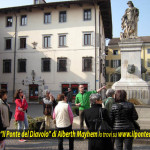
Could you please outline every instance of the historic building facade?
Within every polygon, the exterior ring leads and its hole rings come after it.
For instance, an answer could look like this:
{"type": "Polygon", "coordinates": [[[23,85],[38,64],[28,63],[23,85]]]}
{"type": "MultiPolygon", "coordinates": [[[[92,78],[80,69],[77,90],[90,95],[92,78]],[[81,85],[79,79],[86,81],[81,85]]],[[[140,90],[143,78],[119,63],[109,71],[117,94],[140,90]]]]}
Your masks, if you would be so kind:
{"type": "MultiPolygon", "coordinates": [[[[118,43],[119,41],[120,43],[120,38],[114,38],[110,40],[108,46],[106,50],[106,81],[106,85],[110,88],[116,81],[120,80],[121,76],[121,74],[118,74],[116,71],[116,70],[120,65],[121,67],[121,56],[120,49],[118,43]]],[[[142,74],[143,81],[144,80],[148,82],[150,81],[150,36],[141,36],[143,37],[139,37],[143,42],[141,54],[141,60],[142,66],[146,68],[147,70],[147,72],[142,74]]]]}
{"type": "Polygon", "coordinates": [[[83,83],[87,90],[93,90],[100,87],[104,81],[104,64],[105,62],[102,57],[105,50],[105,38],[112,38],[112,30],[111,11],[110,0],[104,1],[99,0],[95,3],[92,1],[78,1],[56,2],[47,3],[24,6],[0,9],[0,51],[0,84],[1,88],[6,88],[9,92],[9,101],[13,100],[13,94],[16,89],[23,89],[28,101],[37,101],[40,96],[42,96],[42,91],[45,89],[50,89],[55,96],[59,93],[64,92],[69,87],[71,87],[75,95],[78,91],[78,85],[83,83]]]}

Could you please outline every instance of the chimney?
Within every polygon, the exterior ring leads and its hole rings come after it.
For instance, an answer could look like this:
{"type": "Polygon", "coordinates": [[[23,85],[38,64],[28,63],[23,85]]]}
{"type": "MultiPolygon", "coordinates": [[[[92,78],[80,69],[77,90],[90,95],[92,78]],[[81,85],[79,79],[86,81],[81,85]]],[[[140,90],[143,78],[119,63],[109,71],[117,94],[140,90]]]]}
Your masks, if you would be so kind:
{"type": "Polygon", "coordinates": [[[42,4],[46,3],[45,0],[34,0],[34,4],[42,4]]]}

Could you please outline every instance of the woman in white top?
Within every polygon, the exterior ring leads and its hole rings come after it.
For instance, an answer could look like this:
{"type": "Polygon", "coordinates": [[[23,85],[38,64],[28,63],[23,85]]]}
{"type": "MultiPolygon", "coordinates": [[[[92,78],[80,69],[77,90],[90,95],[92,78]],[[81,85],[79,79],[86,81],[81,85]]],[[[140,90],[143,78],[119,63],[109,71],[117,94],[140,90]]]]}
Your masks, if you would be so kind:
{"type": "MultiPolygon", "coordinates": [[[[59,100],[58,104],[55,108],[53,114],[53,119],[56,119],[56,126],[58,130],[58,132],[64,130],[66,132],[70,132],[72,131],[73,115],[72,111],[68,103],[67,104],[67,99],[65,95],[63,94],[59,94],[57,98],[58,102],[59,100]]],[[[63,137],[60,137],[58,140],[58,150],[63,150],[63,137]]],[[[69,150],[73,150],[74,148],[74,139],[71,137],[69,137],[69,150]]]]}

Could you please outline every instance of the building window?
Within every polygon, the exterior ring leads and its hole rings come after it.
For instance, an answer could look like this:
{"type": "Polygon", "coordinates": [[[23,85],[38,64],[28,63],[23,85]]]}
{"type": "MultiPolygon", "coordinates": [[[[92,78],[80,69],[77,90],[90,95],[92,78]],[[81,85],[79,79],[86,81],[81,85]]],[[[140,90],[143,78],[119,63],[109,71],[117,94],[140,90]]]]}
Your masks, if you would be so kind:
{"type": "Polygon", "coordinates": [[[121,60],[111,60],[111,68],[116,68],[120,66],[121,66],[121,60]]]}
{"type": "Polygon", "coordinates": [[[118,55],[118,50],[113,50],[113,55],[118,55]]]}
{"type": "Polygon", "coordinates": [[[108,50],[105,50],[105,55],[108,56],[108,50]]]}
{"type": "Polygon", "coordinates": [[[1,89],[3,89],[7,90],[7,84],[1,84],[1,89]]]}
{"type": "Polygon", "coordinates": [[[42,72],[50,72],[50,65],[51,59],[49,58],[42,58],[42,72]]]}
{"type": "Polygon", "coordinates": [[[85,46],[90,45],[91,45],[91,34],[90,33],[88,34],[84,34],[84,44],[85,46]]]}
{"type": "Polygon", "coordinates": [[[111,77],[111,82],[116,82],[120,80],[121,76],[120,74],[112,74],[111,77]]]}
{"type": "Polygon", "coordinates": [[[23,26],[27,25],[27,16],[26,15],[22,15],[21,18],[21,26],[23,26]]]}
{"type": "Polygon", "coordinates": [[[87,9],[85,10],[84,11],[84,21],[91,20],[91,9],[87,9]]]}
{"type": "Polygon", "coordinates": [[[105,78],[106,82],[109,82],[109,74],[106,74],[105,78]]]}
{"type": "Polygon", "coordinates": [[[26,38],[20,38],[20,49],[26,48],[26,38]]]}
{"type": "Polygon", "coordinates": [[[3,60],[3,73],[11,73],[11,60],[3,60]]]}
{"type": "Polygon", "coordinates": [[[10,17],[7,17],[6,24],[7,27],[12,27],[13,20],[12,16],[8,16],[10,17]]]}
{"type": "Polygon", "coordinates": [[[11,48],[11,43],[12,43],[11,39],[6,39],[5,44],[6,42],[5,48],[6,50],[10,50],[11,48]]]}
{"type": "Polygon", "coordinates": [[[80,84],[71,84],[71,87],[73,94],[74,99],[75,97],[78,93],[79,91],[78,92],[79,87],[78,89],[79,85],[80,84]]]}
{"type": "Polygon", "coordinates": [[[67,58],[58,58],[57,61],[57,71],[60,72],[67,72],[67,58]]]}
{"type": "Polygon", "coordinates": [[[61,11],[59,14],[59,21],[60,23],[65,22],[66,22],[66,11],[61,11]]]}
{"type": "Polygon", "coordinates": [[[150,67],[150,59],[147,59],[147,67],[150,67]]]}
{"type": "Polygon", "coordinates": [[[146,72],[145,77],[145,81],[150,81],[150,72],[146,72]]]}
{"type": "Polygon", "coordinates": [[[18,72],[26,72],[26,59],[18,59],[18,72]]]}
{"type": "Polygon", "coordinates": [[[66,35],[59,35],[59,47],[67,46],[66,45],[66,35]]]}
{"type": "Polygon", "coordinates": [[[45,13],[44,16],[44,23],[47,24],[51,23],[51,13],[45,13]]]}
{"type": "Polygon", "coordinates": [[[48,48],[52,45],[50,43],[51,41],[51,37],[49,36],[44,36],[44,48],[48,48]]]}
{"type": "Polygon", "coordinates": [[[109,60],[105,60],[105,66],[108,67],[109,67],[109,60]]]}
{"type": "Polygon", "coordinates": [[[83,64],[82,62],[82,70],[85,71],[92,71],[92,57],[83,57],[82,60],[83,64]]]}
{"type": "Polygon", "coordinates": [[[68,92],[69,84],[62,84],[62,93],[64,94],[68,92]]]}
{"type": "Polygon", "coordinates": [[[150,49],[147,49],[147,54],[150,54],[150,49]]]}

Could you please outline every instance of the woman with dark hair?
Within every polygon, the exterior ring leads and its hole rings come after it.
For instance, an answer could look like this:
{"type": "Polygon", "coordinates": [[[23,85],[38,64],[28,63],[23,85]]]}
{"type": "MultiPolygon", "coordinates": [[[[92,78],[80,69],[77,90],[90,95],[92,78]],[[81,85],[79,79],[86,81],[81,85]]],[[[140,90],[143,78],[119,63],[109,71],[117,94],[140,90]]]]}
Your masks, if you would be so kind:
{"type": "MultiPolygon", "coordinates": [[[[111,122],[109,117],[107,109],[103,108],[102,107],[102,99],[100,94],[91,94],[90,97],[91,108],[84,110],[84,112],[85,122],[90,132],[97,132],[101,124],[100,125],[102,118],[100,117],[103,117],[103,120],[106,121],[109,126],[111,126],[111,122]],[[95,120],[99,120],[99,123],[95,122],[95,120]],[[98,114],[102,113],[102,116],[98,114]]],[[[97,138],[89,138],[88,143],[88,150],[113,150],[113,146],[112,143],[111,138],[99,137],[97,138]]]]}
{"type": "MultiPolygon", "coordinates": [[[[59,101],[57,105],[54,110],[53,115],[53,119],[57,120],[56,121],[56,126],[58,130],[58,132],[60,132],[64,130],[66,132],[70,132],[72,131],[73,115],[73,114],[69,105],[67,102],[67,97],[63,94],[59,94],[57,98],[58,102],[59,101]]],[[[60,137],[58,140],[58,150],[63,150],[63,137],[60,137]]],[[[73,150],[74,148],[74,139],[71,137],[69,137],[69,150],[73,150]]]]}
{"type": "MultiPolygon", "coordinates": [[[[0,132],[3,131],[5,131],[7,128],[8,127],[10,126],[10,122],[11,116],[12,115],[10,111],[9,104],[6,102],[7,98],[7,90],[3,89],[1,89],[0,92],[0,132]]],[[[0,149],[3,149],[1,150],[5,149],[5,143],[4,139],[6,138],[2,137],[2,134],[0,134],[0,149]]]]}
{"type": "MultiPolygon", "coordinates": [[[[27,113],[28,103],[27,103],[25,95],[24,95],[22,90],[20,89],[18,90],[17,90],[14,97],[15,99],[16,106],[15,115],[15,119],[18,123],[18,129],[19,131],[23,130],[23,122],[24,124],[24,129],[27,130],[28,128],[28,124],[27,113]]],[[[20,142],[24,142],[27,140],[25,140],[20,137],[20,141],[19,139],[20,142]]]]}
{"type": "MultiPolygon", "coordinates": [[[[138,115],[133,104],[129,102],[127,102],[127,94],[125,90],[117,90],[115,93],[115,101],[116,103],[112,105],[112,109],[110,113],[111,120],[113,125],[113,130],[117,132],[129,132],[135,129],[133,122],[138,119],[138,115]]],[[[122,150],[123,148],[123,142],[125,145],[125,149],[128,150],[132,150],[132,148],[133,138],[125,137],[118,137],[115,139],[116,149],[117,150],[122,150]]]]}

